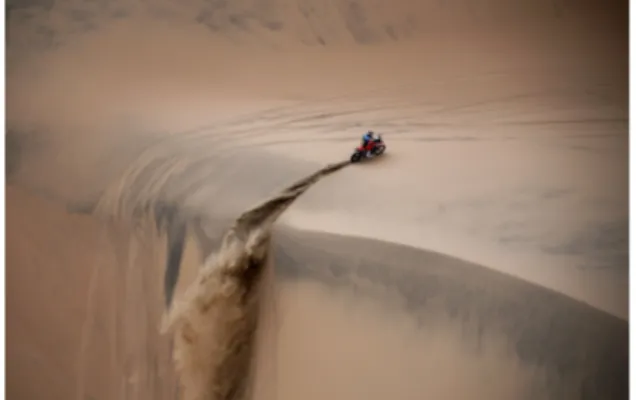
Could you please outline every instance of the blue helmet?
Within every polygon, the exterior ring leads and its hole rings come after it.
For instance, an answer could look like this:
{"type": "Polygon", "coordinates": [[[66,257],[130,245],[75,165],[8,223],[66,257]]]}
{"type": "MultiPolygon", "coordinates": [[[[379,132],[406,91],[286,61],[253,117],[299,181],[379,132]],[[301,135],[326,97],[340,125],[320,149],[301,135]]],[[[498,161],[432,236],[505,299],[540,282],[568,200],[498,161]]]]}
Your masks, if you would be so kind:
{"type": "Polygon", "coordinates": [[[374,132],[372,131],[368,131],[363,137],[364,139],[369,140],[373,138],[374,134],[374,132]]]}

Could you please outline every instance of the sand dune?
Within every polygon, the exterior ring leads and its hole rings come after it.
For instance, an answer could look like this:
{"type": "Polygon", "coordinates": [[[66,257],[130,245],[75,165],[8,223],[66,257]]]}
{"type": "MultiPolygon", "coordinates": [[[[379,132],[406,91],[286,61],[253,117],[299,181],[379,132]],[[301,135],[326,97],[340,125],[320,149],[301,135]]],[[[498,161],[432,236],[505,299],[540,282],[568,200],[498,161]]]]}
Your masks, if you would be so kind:
{"type": "MultiPolygon", "coordinates": [[[[627,141],[627,2],[579,1],[330,1],[127,1],[7,1],[7,397],[21,399],[149,399],[204,398],[304,399],[466,398],[485,399],[625,399],[627,395],[627,141]],[[246,223],[244,212],[265,201],[334,160],[344,159],[368,128],[384,133],[389,153],[372,163],[352,166],[319,183],[288,208],[269,237],[272,220],[253,232],[273,248],[258,255],[271,259],[260,286],[226,277],[207,287],[198,273],[221,277],[220,260],[233,265],[224,236],[246,223]],[[253,304],[233,303],[212,309],[215,319],[208,320],[187,302],[198,297],[232,300],[241,290],[251,293],[253,304]],[[213,332],[201,346],[180,341],[193,315],[203,331],[213,332]],[[227,358],[214,356],[245,342],[254,344],[227,358]],[[173,366],[172,354],[195,354],[173,366]],[[175,336],[160,329],[169,316],[175,336]]],[[[251,248],[240,234],[237,249],[251,248]]]]}

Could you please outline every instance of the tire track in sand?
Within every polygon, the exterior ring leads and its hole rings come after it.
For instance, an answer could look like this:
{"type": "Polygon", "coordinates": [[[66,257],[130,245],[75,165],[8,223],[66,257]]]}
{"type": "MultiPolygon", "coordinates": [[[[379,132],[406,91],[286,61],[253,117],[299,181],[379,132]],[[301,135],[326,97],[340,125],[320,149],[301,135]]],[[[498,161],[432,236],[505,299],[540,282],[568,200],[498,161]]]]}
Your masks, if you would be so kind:
{"type": "Polygon", "coordinates": [[[348,160],[326,167],[293,184],[276,196],[243,213],[224,236],[220,249],[206,259],[196,279],[188,288],[180,301],[176,302],[164,321],[163,331],[174,335],[174,361],[183,389],[183,400],[216,400],[245,399],[249,395],[251,376],[250,366],[253,354],[253,342],[258,323],[260,281],[269,262],[271,233],[272,226],[280,215],[300,196],[323,177],[350,165],[348,160]]]}

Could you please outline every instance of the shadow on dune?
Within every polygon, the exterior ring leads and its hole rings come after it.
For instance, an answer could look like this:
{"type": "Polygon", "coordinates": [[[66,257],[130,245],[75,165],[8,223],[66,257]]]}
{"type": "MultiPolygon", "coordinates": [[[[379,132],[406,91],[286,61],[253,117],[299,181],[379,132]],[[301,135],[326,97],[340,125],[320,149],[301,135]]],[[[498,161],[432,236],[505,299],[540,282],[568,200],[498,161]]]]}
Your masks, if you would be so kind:
{"type": "MultiPolygon", "coordinates": [[[[501,387],[508,384],[502,380],[519,380],[525,382],[507,394],[517,398],[582,399],[626,399],[628,395],[628,326],[627,322],[556,292],[466,261],[436,253],[385,242],[334,235],[279,229],[274,260],[279,279],[284,282],[319,282],[333,292],[355,293],[356,297],[367,299],[377,306],[394,302],[392,313],[407,316],[425,338],[430,331],[443,331],[444,335],[457,336],[456,347],[464,349],[453,355],[449,352],[441,358],[451,362],[455,368],[467,367],[463,360],[475,357],[481,361],[466,372],[467,381],[480,374],[495,347],[503,359],[494,371],[479,385],[501,387]]],[[[480,386],[466,398],[489,398],[480,386]]],[[[429,363],[426,356],[417,360],[416,368],[424,368],[429,363]]],[[[465,384],[457,380],[454,384],[459,388],[465,384]]],[[[446,396],[456,389],[447,388],[446,396]]]]}

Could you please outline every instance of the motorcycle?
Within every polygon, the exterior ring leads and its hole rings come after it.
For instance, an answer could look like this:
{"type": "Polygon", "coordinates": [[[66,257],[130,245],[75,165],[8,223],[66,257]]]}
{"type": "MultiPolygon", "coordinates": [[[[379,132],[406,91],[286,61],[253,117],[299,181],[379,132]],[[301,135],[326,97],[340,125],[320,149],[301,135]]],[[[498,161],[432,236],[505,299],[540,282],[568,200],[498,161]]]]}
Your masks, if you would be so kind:
{"type": "Polygon", "coordinates": [[[350,158],[351,163],[355,163],[368,158],[374,158],[383,154],[386,149],[386,146],[383,140],[381,135],[377,135],[379,136],[371,142],[372,146],[370,150],[370,154],[371,155],[367,156],[367,150],[361,145],[356,148],[350,158]]]}

